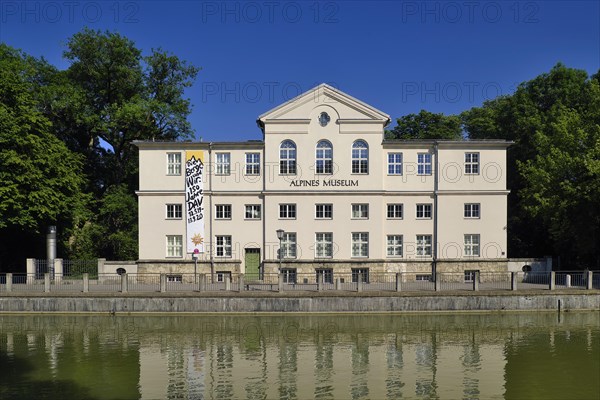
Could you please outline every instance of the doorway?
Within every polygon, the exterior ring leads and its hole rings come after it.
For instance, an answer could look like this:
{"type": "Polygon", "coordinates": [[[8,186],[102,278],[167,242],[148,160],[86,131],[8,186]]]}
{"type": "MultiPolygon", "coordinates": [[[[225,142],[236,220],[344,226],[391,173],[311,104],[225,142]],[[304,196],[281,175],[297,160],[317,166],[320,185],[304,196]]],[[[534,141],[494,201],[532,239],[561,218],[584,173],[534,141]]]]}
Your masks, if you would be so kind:
{"type": "Polygon", "coordinates": [[[260,280],[260,248],[245,248],[245,280],[260,280]]]}

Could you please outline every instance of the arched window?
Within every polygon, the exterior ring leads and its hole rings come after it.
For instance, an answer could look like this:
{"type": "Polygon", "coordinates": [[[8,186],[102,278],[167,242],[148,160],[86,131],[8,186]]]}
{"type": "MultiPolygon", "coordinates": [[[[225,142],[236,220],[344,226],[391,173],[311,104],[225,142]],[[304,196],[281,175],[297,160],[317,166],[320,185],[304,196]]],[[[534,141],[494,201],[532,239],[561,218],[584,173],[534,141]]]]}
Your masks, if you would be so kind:
{"type": "Polygon", "coordinates": [[[352,148],[352,174],[368,174],[368,146],[366,142],[362,140],[358,140],[353,143],[352,148]]]}
{"type": "Polygon", "coordinates": [[[281,143],[280,148],[280,174],[288,174],[292,175],[296,174],[296,147],[295,143],[290,140],[286,140],[281,143]]]}
{"type": "Polygon", "coordinates": [[[333,148],[330,142],[326,140],[322,140],[317,143],[316,150],[316,174],[333,174],[333,148]]]}

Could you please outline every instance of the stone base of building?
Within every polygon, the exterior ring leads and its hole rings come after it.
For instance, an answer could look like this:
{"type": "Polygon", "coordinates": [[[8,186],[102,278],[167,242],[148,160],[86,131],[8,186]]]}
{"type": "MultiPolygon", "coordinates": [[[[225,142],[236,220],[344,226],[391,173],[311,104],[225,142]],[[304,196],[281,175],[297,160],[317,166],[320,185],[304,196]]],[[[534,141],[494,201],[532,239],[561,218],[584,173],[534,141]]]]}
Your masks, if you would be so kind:
{"type": "MultiPolygon", "coordinates": [[[[509,259],[448,259],[438,260],[434,263],[431,259],[425,260],[352,260],[281,260],[266,260],[261,263],[260,272],[260,279],[276,282],[280,269],[285,273],[293,273],[294,279],[300,282],[316,282],[317,274],[324,274],[325,280],[332,282],[338,278],[343,282],[356,282],[360,274],[363,281],[371,280],[378,276],[392,276],[397,273],[402,273],[402,282],[432,280],[434,273],[440,274],[439,280],[445,282],[458,282],[465,281],[466,274],[480,273],[479,282],[510,282],[511,277],[510,272],[520,272],[521,268],[515,269],[515,262],[509,259]]],[[[203,260],[198,262],[177,260],[137,260],[137,274],[155,274],[182,275],[184,281],[187,274],[216,274],[220,276],[228,275],[233,276],[246,272],[242,270],[242,261],[234,259],[224,260],[219,259],[211,263],[203,260]]],[[[533,259],[522,259],[518,264],[526,263],[533,264],[533,259]]],[[[535,261],[543,263],[540,259],[535,261]]],[[[541,265],[539,269],[544,270],[541,265]]]]}
{"type": "Polygon", "coordinates": [[[241,271],[241,260],[214,261],[213,263],[203,261],[201,262],[175,260],[137,260],[137,274],[195,274],[210,274],[213,272],[227,272],[238,275],[241,271]]]}
{"type": "MultiPolygon", "coordinates": [[[[434,266],[433,260],[408,260],[404,261],[374,260],[282,260],[281,264],[278,260],[267,260],[262,263],[262,273],[267,274],[278,274],[280,268],[285,269],[295,269],[298,274],[312,274],[317,270],[330,269],[339,274],[348,273],[356,269],[368,269],[370,273],[405,273],[409,272],[422,273],[432,273],[434,266]]],[[[141,274],[148,273],[178,273],[182,274],[193,273],[204,274],[219,271],[235,273],[241,273],[241,260],[216,260],[212,263],[204,261],[196,263],[192,261],[171,260],[138,260],[137,265],[137,273],[141,274]]],[[[471,260],[459,259],[451,259],[447,260],[439,260],[434,264],[438,273],[461,273],[468,270],[476,270],[482,272],[508,272],[508,259],[471,260]]]]}

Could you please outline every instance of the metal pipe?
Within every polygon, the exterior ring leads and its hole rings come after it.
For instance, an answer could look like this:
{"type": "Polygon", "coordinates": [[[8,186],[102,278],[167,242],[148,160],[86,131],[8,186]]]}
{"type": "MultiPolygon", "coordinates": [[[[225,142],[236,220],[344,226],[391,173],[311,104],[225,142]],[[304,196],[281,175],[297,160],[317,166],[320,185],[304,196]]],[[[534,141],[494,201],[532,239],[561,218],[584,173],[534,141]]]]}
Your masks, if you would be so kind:
{"type": "Polygon", "coordinates": [[[46,236],[47,242],[47,260],[54,260],[56,257],[56,226],[49,226],[48,228],[48,232],[46,236]]]}
{"type": "Polygon", "coordinates": [[[56,233],[57,231],[56,226],[53,225],[48,227],[48,232],[46,236],[47,246],[47,254],[48,272],[51,278],[54,278],[54,261],[56,258],[57,251],[56,250],[56,233]]]}

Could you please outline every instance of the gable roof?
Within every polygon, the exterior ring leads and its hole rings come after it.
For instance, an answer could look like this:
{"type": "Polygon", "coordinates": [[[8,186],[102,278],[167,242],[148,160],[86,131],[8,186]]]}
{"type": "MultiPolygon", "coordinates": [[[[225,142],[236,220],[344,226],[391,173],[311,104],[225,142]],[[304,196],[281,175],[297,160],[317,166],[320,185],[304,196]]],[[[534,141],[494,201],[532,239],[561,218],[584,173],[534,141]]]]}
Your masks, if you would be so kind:
{"type": "Polygon", "coordinates": [[[264,123],[269,120],[273,120],[304,104],[309,101],[314,100],[315,96],[321,94],[350,107],[365,115],[365,119],[382,121],[387,125],[391,120],[390,116],[375,108],[327,84],[323,83],[315,87],[268,111],[259,116],[256,123],[263,129],[264,123]]]}

